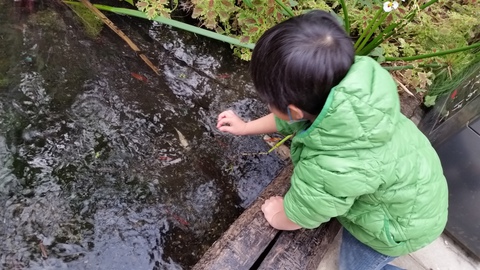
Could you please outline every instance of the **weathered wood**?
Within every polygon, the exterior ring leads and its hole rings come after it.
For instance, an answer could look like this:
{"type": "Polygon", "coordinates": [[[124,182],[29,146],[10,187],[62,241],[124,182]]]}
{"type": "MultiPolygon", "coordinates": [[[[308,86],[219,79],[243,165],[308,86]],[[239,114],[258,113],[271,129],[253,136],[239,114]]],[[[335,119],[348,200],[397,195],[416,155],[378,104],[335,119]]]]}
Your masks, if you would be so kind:
{"type": "Polygon", "coordinates": [[[290,184],[290,179],[293,168],[291,164],[281,171],[281,173],[270,183],[248,209],[244,211],[241,215],[229,228],[207,251],[200,260],[193,268],[195,270],[206,270],[233,269],[237,270],[250,269],[255,262],[279,231],[271,227],[265,219],[261,210],[261,206],[265,200],[274,195],[284,195],[288,189],[290,184]]]}
{"type": "MultiPolygon", "coordinates": [[[[283,170],[261,194],[257,199],[230,227],[210,248],[193,268],[195,270],[207,270],[228,269],[243,270],[255,268],[265,270],[287,269],[292,270],[315,270],[341,227],[335,219],[314,230],[302,230],[291,232],[274,230],[264,218],[261,210],[261,206],[265,200],[274,195],[284,195],[290,186],[290,179],[293,167],[290,165],[283,170]],[[275,244],[271,241],[278,235],[275,244]],[[267,255],[261,258],[262,253],[267,255]]],[[[289,159],[288,148],[283,145],[277,149],[277,154],[284,159],[289,159]]]]}
{"type": "Polygon", "coordinates": [[[303,229],[299,231],[283,231],[276,242],[262,262],[258,269],[259,270],[276,270],[280,269],[299,270],[316,270],[320,262],[339,231],[341,226],[335,218],[329,222],[322,225],[318,228],[313,230],[309,230],[303,229]]]}

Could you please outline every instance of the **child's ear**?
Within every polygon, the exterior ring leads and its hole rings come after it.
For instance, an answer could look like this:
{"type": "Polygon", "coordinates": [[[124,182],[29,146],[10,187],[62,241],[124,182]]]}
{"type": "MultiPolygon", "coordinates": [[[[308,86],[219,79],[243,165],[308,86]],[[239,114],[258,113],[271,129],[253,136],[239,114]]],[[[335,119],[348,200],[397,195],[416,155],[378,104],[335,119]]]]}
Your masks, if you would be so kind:
{"type": "Polygon", "coordinates": [[[304,119],[305,116],[303,110],[302,110],[296,106],[292,104],[291,104],[287,106],[290,110],[291,116],[293,120],[297,120],[304,119]]]}

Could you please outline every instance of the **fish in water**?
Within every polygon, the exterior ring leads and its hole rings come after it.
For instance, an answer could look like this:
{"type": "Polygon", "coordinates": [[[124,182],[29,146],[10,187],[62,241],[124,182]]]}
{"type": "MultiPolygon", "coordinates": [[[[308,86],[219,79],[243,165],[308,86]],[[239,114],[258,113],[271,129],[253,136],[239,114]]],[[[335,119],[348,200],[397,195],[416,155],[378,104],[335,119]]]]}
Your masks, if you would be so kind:
{"type": "Polygon", "coordinates": [[[231,76],[230,75],[225,73],[223,74],[219,74],[218,73],[217,78],[222,79],[227,79],[231,76]]]}
{"type": "Polygon", "coordinates": [[[168,207],[166,208],[165,209],[166,213],[180,224],[180,225],[188,227],[189,225],[188,221],[185,219],[171,212],[168,207]]]}
{"type": "Polygon", "coordinates": [[[176,128],[173,129],[175,129],[177,133],[179,138],[180,144],[184,149],[189,150],[189,144],[184,135],[176,128]]]}
{"type": "Polygon", "coordinates": [[[133,72],[131,72],[131,76],[136,79],[140,81],[142,81],[146,83],[147,81],[148,83],[148,79],[143,75],[133,72]]]}

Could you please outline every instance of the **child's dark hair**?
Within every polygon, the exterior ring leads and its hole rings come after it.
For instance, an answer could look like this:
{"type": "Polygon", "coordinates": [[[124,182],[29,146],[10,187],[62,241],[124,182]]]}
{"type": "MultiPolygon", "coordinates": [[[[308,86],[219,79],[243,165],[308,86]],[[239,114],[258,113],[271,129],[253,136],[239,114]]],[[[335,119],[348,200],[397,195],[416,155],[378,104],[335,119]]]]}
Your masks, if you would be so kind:
{"type": "Polygon", "coordinates": [[[315,115],[320,113],[332,88],[344,78],[354,61],[354,50],[352,41],[335,18],[327,12],[316,10],[287,20],[266,31],[256,44],[253,52],[250,69],[254,84],[261,99],[281,112],[286,113],[288,105],[292,104],[308,113],[315,115]]]}

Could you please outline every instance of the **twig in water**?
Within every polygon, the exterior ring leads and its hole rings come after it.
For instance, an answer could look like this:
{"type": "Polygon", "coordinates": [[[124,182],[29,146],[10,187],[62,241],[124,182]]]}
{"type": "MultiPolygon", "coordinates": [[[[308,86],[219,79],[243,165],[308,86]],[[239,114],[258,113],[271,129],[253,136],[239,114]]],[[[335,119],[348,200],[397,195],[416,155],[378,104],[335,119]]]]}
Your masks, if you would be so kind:
{"type": "Polygon", "coordinates": [[[243,156],[247,156],[262,155],[267,155],[270,153],[268,152],[242,152],[241,155],[243,156]]]}
{"type": "Polygon", "coordinates": [[[280,146],[284,144],[286,141],[292,137],[293,137],[294,134],[291,134],[285,137],[271,148],[268,152],[269,153],[270,153],[276,149],[280,146]]]}
{"type": "Polygon", "coordinates": [[[125,41],[140,57],[158,76],[160,73],[158,69],[143,53],[135,43],[127,36],[110,20],[99,10],[95,7],[87,0],[80,0],[85,6],[86,7],[101,19],[105,24],[125,41]]]}

